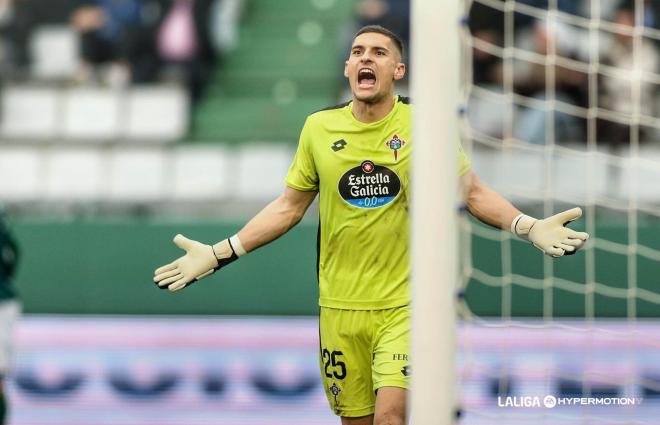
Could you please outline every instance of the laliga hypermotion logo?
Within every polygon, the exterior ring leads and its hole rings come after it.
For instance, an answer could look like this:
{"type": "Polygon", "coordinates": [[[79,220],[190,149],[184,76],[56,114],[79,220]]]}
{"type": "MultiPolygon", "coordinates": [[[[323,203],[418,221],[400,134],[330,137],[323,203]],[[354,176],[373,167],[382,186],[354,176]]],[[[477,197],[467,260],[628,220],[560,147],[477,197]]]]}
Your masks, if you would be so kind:
{"type": "Polygon", "coordinates": [[[393,135],[392,139],[387,142],[386,143],[387,147],[393,150],[393,151],[395,162],[398,158],[398,150],[402,148],[405,144],[406,142],[401,139],[395,134],[396,135],[393,135]]]}

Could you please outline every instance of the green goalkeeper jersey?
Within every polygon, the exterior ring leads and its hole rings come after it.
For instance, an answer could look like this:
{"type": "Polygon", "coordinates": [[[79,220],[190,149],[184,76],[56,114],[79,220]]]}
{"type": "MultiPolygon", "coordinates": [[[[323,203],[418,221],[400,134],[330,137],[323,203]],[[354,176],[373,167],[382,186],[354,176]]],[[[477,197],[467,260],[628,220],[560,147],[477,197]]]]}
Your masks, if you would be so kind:
{"type": "MultiPolygon", "coordinates": [[[[397,97],[393,108],[388,115],[379,121],[367,124],[359,121],[352,115],[352,102],[314,113],[308,117],[302,130],[297,151],[285,181],[289,187],[303,191],[318,191],[320,196],[320,219],[318,241],[318,276],[320,288],[320,305],[324,307],[359,310],[373,310],[391,308],[409,304],[409,199],[412,140],[411,106],[406,98],[397,97]]],[[[459,148],[459,175],[469,171],[470,163],[463,150],[459,148]]]]}

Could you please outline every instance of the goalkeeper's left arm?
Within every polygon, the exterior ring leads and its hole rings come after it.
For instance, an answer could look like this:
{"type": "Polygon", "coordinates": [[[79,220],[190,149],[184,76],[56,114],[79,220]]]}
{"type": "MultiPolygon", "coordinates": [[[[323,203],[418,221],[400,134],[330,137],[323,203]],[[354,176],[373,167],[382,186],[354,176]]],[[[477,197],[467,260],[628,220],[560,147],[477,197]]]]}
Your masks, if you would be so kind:
{"type": "Polygon", "coordinates": [[[523,239],[528,241],[549,256],[556,257],[573,254],[584,245],[589,236],[587,233],[575,231],[565,226],[570,222],[580,217],[582,213],[581,208],[574,208],[544,219],[537,219],[523,214],[508,201],[496,192],[484,185],[473,172],[471,170],[460,179],[465,195],[466,204],[470,213],[482,222],[504,230],[508,230],[523,239]]]}

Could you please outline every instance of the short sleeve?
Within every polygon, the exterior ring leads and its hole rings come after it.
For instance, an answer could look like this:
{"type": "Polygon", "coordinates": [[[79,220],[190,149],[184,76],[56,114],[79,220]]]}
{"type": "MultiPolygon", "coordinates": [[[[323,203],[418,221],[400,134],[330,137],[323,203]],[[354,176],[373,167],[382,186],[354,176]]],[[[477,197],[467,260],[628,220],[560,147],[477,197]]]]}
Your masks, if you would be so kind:
{"type": "Polygon", "coordinates": [[[468,172],[471,168],[471,164],[470,161],[461,144],[459,142],[458,172],[458,176],[462,176],[468,172]]]}
{"type": "Polygon", "coordinates": [[[307,120],[301,132],[300,138],[297,150],[285,180],[285,184],[290,187],[302,191],[313,191],[318,190],[319,184],[319,180],[311,145],[312,141],[310,136],[311,130],[309,120],[307,120]]]}

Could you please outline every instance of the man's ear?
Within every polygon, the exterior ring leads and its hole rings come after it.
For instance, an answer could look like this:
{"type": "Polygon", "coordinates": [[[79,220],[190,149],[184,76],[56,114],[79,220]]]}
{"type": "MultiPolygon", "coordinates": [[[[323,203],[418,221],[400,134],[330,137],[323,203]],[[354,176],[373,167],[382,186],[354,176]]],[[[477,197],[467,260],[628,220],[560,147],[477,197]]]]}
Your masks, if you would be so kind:
{"type": "Polygon", "coordinates": [[[344,75],[347,79],[348,77],[348,63],[350,62],[346,61],[345,60],[344,69],[344,75]]]}
{"type": "Polygon", "coordinates": [[[403,63],[398,63],[396,66],[394,74],[394,79],[396,80],[400,80],[404,78],[406,70],[406,65],[403,63]]]}

